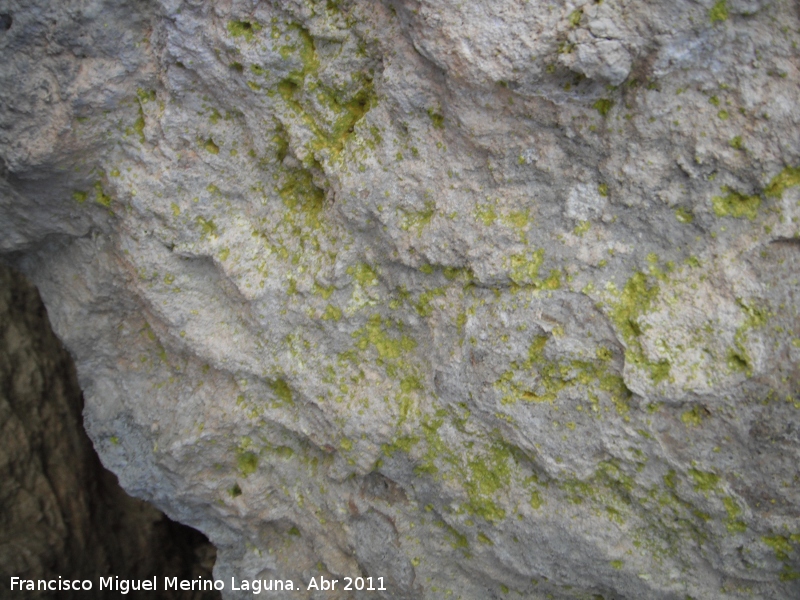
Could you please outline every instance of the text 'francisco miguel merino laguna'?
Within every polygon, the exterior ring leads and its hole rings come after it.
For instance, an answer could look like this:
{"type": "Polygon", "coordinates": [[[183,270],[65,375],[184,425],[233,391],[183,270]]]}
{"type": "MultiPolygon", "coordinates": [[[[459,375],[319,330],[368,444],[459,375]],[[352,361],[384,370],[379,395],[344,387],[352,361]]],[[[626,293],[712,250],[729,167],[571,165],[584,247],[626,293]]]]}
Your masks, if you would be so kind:
{"type": "MultiPolygon", "coordinates": [[[[199,591],[226,590],[224,580],[204,579],[200,577],[196,579],[179,579],[175,577],[163,577],[163,588],[158,587],[157,578],[128,580],[116,577],[100,577],[99,582],[99,590],[110,590],[126,594],[130,592],[169,590],[199,591]]],[[[305,586],[306,590],[333,591],[337,590],[348,591],[386,591],[383,577],[345,577],[341,580],[314,576],[305,586]]],[[[88,591],[93,589],[93,582],[89,580],[68,579],[60,576],[56,579],[46,579],[33,580],[11,577],[11,591],[88,591]]],[[[302,589],[302,585],[298,586],[291,580],[272,579],[268,580],[241,580],[231,577],[229,591],[249,591],[254,594],[265,592],[302,589]]]]}

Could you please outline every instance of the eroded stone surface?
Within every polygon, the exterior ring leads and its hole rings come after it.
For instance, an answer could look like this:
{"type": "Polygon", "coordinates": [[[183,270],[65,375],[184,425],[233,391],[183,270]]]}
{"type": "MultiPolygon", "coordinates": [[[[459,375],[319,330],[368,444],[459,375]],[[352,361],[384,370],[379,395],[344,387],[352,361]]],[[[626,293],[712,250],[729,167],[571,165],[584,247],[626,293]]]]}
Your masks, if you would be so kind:
{"type": "Polygon", "coordinates": [[[792,598],[798,594],[798,399],[797,250],[800,167],[797,8],[792,2],[403,2],[163,2],[2,4],[14,23],[0,37],[2,46],[3,250],[33,277],[42,291],[58,332],[74,355],[87,400],[86,423],[103,459],[129,489],[208,534],[220,550],[217,576],[309,579],[313,576],[385,576],[391,598],[484,597],[515,591],[529,597],[708,598],[792,598]]]}

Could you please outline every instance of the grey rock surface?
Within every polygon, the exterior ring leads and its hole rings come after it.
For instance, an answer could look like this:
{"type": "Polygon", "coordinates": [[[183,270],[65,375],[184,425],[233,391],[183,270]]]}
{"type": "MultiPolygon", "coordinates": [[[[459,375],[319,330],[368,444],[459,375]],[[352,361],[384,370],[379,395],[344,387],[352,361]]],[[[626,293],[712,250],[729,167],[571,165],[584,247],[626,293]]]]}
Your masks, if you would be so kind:
{"type": "Polygon", "coordinates": [[[532,598],[796,598],[800,592],[798,239],[800,203],[800,20],[796,1],[547,2],[540,0],[301,1],[1,2],[0,12],[13,20],[0,37],[1,251],[37,283],[58,333],[75,358],[86,401],[85,424],[103,460],[127,490],[208,534],[218,549],[217,577],[292,579],[304,590],[274,597],[350,597],[305,590],[311,577],[385,577],[388,598],[487,598],[518,594],[532,598]]]}

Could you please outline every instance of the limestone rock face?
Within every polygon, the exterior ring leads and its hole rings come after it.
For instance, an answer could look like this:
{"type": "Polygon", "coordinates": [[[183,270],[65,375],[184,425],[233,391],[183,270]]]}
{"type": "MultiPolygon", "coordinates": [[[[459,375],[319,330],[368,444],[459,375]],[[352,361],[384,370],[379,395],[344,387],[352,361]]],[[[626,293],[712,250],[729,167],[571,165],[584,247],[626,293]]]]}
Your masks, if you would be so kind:
{"type": "Polygon", "coordinates": [[[800,195],[800,16],[792,0],[546,2],[542,0],[412,1],[1,1],[9,26],[0,32],[0,147],[3,159],[0,250],[37,282],[60,337],[74,356],[87,403],[84,422],[103,460],[127,490],[206,533],[218,548],[217,577],[291,579],[304,590],[274,597],[351,597],[305,590],[311,577],[384,577],[386,598],[484,598],[516,593],[532,598],[796,598],[800,592],[800,434],[798,286],[800,195]]]}

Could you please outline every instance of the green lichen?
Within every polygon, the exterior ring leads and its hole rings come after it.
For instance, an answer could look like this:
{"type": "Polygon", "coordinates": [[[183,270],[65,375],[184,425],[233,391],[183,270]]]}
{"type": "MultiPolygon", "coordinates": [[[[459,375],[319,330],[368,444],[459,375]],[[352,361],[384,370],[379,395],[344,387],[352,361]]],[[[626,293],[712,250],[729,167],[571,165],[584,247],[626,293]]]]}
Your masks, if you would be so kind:
{"type": "Polygon", "coordinates": [[[611,317],[626,342],[626,361],[648,371],[654,383],[658,383],[669,378],[671,366],[669,362],[665,360],[654,362],[647,359],[639,338],[643,332],[639,324],[639,318],[651,310],[652,305],[659,295],[659,287],[654,284],[649,286],[647,277],[643,272],[637,272],[628,281],[619,296],[616,302],[611,304],[611,317]]]}
{"type": "Polygon", "coordinates": [[[97,181],[94,186],[95,190],[95,201],[99,204],[106,207],[110,207],[112,201],[112,197],[106,193],[100,181],[97,181]]]}
{"type": "Polygon", "coordinates": [[[497,522],[505,518],[505,510],[496,503],[495,496],[500,490],[506,488],[510,482],[511,469],[510,468],[508,451],[499,444],[493,444],[487,452],[467,461],[464,484],[469,500],[466,506],[467,511],[471,514],[479,516],[489,522],[497,522]]]}
{"type": "Polygon", "coordinates": [[[696,405],[689,410],[682,413],[681,418],[682,422],[688,426],[699,427],[702,423],[705,411],[701,407],[696,405]]]}
{"type": "Polygon", "coordinates": [[[752,364],[750,356],[745,348],[737,344],[737,347],[728,349],[726,356],[726,362],[729,369],[735,372],[742,372],[748,375],[752,374],[752,364]]]}
{"type": "Polygon", "coordinates": [[[483,204],[476,207],[475,217],[479,220],[487,227],[491,226],[498,218],[494,206],[490,204],[483,204]]]}
{"type": "Polygon", "coordinates": [[[393,442],[389,444],[383,444],[381,448],[385,456],[390,457],[399,450],[407,454],[411,452],[412,448],[420,442],[420,438],[413,435],[407,435],[405,436],[401,436],[393,440],[393,442]]]}
{"type": "Polygon", "coordinates": [[[445,295],[445,289],[440,287],[427,290],[421,293],[415,306],[415,308],[418,314],[423,317],[429,317],[433,312],[433,308],[430,302],[437,297],[445,295]]]}
{"type": "Polygon", "coordinates": [[[787,167],[772,179],[764,191],[764,194],[768,197],[781,198],[783,193],[787,188],[800,185],[800,167],[787,167]]]}
{"type": "Polygon", "coordinates": [[[712,472],[705,472],[691,467],[688,472],[694,481],[696,490],[707,493],[715,490],[718,488],[720,481],[720,477],[712,472]]]}
{"type": "Polygon", "coordinates": [[[424,203],[424,209],[420,211],[414,211],[406,213],[400,227],[405,231],[416,228],[421,236],[422,229],[430,223],[435,213],[435,203],[431,200],[429,200],[424,203]]]}
{"type": "Polygon", "coordinates": [[[240,473],[244,478],[255,472],[258,467],[259,458],[254,452],[245,450],[239,450],[237,453],[237,466],[240,473]]]}
{"type": "Polygon", "coordinates": [[[444,116],[440,113],[432,108],[427,109],[427,113],[431,121],[434,128],[440,129],[444,129],[444,116]]]}
{"type": "Polygon", "coordinates": [[[82,204],[86,201],[88,197],[88,193],[84,191],[74,191],[73,190],[72,197],[77,203],[82,204]]]}
{"type": "Polygon", "coordinates": [[[541,282],[541,289],[546,290],[557,290],[561,288],[561,272],[556,269],[552,269],[548,277],[541,282]]]}
{"type": "Polygon", "coordinates": [[[544,249],[538,249],[532,253],[511,255],[506,261],[506,266],[510,271],[509,276],[512,281],[518,285],[533,284],[537,283],[540,268],[544,261],[544,249]]]}
{"type": "Polygon", "coordinates": [[[202,147],[208,152],[215,155],[218,155],[220,150],[219,146],[216,144],[212,138],[208,138],[205,142],[202,143],[202,147]]]}
{"type": "Polygon", "coordinates": [[[360,263],[356,265],[349,266],[346,271],[360,286],[364,288],[374,286],[378,284],[378,277],[377,273],[373,267],[366,263],[360,263]]]}
{"type": "Polygon", "coordinates": [[[273,403],[273,407],[284,406],[290,406],[294,405],[293,394],[291,389],[287,382],[284,378],[277,378],[268,382],[268,384],[277,401],[273,403]]]}
{"type": "Polygon", "coordinates": [[[722,22],[728,19],[729,15],[726,0],[717,0],[713,7],[709,10],[709,18],[711,23],[722,22]]]}
{"type": "Polygon", "coordinates": [[[579,237],[583,237],[586,232],[588,232],[591,226],[591,221],[582,221],[573,229],[573,233],[579,237]]]}
{"type": "Polygon", "coordinates": [[[364,326],[353,333],[352,337],[357,340],[356,345],[359,349],[364,350],[371,347],[376,351],[380,360],[389,367],[391,371],[396,372],[390,367],[400,367],[399,361],[407,354],[414,350],[418,344],[411,338],[402,334],[398,336],[390,335],[392,325],[391,321],[382,319],[379,314],[373,314],[364,326]]]}
{"type": "MultiPolygon", "coordinates": [[[[490,546],[493,546],[494,544],[490,538],[481,532],[479,532],[477,536],[477,539],[479,543],[490,546]]],[[[508,589],[507,587],[506,590],[508,589]]]]}
{"type": "Polygon", "coordinates": [[[719,217],[724,217],[728,216],[736,218],[746,218],[753,221],[756,218],[758,209],[761,203],[761,198],[757,195],[749,195],[742,194],[734,190],[724,187],[722,191],[728,194],[724,196],[714,196],[712,199],[712,206],[715,214],[719,217]]]}
{"type": "Polygon", "coordinates": [[[760,308],[754,304],[747,304],[740,299],[736,299],[745,316],[744,322],[737,329],[734,336],[734,346],[728,349],[726,357],[728,366],[731,371],[743,372],[749,377],[753,372],[753,364],[748,352],[746,345],[749,331],[763,327],[767,322],[770,316],[769,311],[764,308],[760,308]]]}
{"type": "MultiPolygon", "coordinates": [[[[377,102],[377,96],[374,92],[371,75],[365,72],[354,72],[348,85],[334,88],[319,80],[317,76],[320,66],[314,39],[307,30],[298,25],[291,25],[288,30],[296,35],[299,47],[286,45],[282,50],[287,59],[295,51],[299,52],[302,67],[292,72],[278,84],[276,90],[288,106],[313,134],[313,139],[307,143],[307,149],[314,153],[325,152],[328,158],[337,160],[348,139],[354,132],[355,125],[377,102]]],[[[380,141],[380,136],[373,131],[373,140],[380,141]]]]}
{"type": "Polygon", "coordinates": [[[141,143],[144,144],[146,140],[144,133],[145,125],[146,125],[145,120],[143,108],[142,108],[141,103],[138,108],[138,115],[132,129],[138,136],[141,143]]]}
{"type": "Polygon", "coordinates": [[[738,518],[742,514],[742,510],[733,498],[728,497],[724,497],[722,501],[728,515],[728,519],[726,521],[726,529],[731,533],[744,533],[747,528],[746,524],[738,518]]]}
{"type": "Polygon", "coordinates": [[[330,320],[339,321],[342,317],[342,312],[339,308],[329,304],[326,308],[322,316],[322,320],[330,320]]]}
{"type": "Polygon", "coordinates": [[[592,107],[599,112],[602,117],[606,117],[613,107],[614,105],[614,101],[610,99],[605,98],[601,98],[593,103],[592,107]]]}
{"type": "Polygon", "coordinates": [[[202,217],[198,216],[196,219],[196,221],[200,227],[202,237],[214,238],[217,237],[217,227],[213,220],[214,219],[206,219],[202,217]]]}
{"type": "Polygon", "coordinates": [[[530,211],[526,209],[527,210],[511,211],[507,214],[501,215],[500,219],[503,223],[517,231],[522,237],[529,226],[531,220],[530,211]]]}
{"type": "Polygon", "coordinates": [[[681,223],[688,224],[692,223],[694,216],[690,211],[682,207],[678,207],[675,211],[675,215],[677,220],[681,223]]]}
{"type": "Polygon", "coordinates": [[[796,543],[800,542],[800,535],[796,534],[793,534],[789,536],[774,534],[775,535],[762,536],[761,540],[774,551],[775,556],[778,560],[785,561],[789,560],[789,555],[794,550],[792,542],[796,543]]]}
{"type": "MultiPolygon", "coordinates": [[[[606,393],[619,414],[624,415],[630,410],[628,404],[631,394],[620,375],[608,371],[607,359],[602,359],[597,363],[583,360],[557,361],[546,359],[545,348],[549,338],[543,335],[534,337],[529,347],[527,360],[520,363],[516,361],[511,364],[511,369],[507,371],[495,382],[495,386],[503,395],[501,401],[504,405],[521,401],[553,404],[562,390],[579,385],[589,390],[595,387],[606,393]],[[532,389],[517,382],[514,371],[535,372],[537,376],[537,385],[532,389]]],[[[592,400],[593,411],[597,409],[595,405],[596,400],[592,400]]]]}
{"type": "Polygon", "coordinates": [[[230,20],[227,25],[227,29],[230,35],[235,38],[242,37],[249,43],[253,41],[256,33],[260,31],[262,27],[258,22],[252,21],[248,21],[230,20]]]}
{"type": "Polygon", "coordinates": [[[137,96],[140,102],[143,104],[156,100],[156,90],[148,90],[141,88],[137,88],[137,96]]]}
{"type": "Polygon", "coordinates": [[[325,192],[314,183],[310,170],[299,168],[295,169],[288,169],[283,172],[278,192],[285,206],[291,211],[301,214],[304,220],[304,225],[311,230],[318,230],[323,227],[322,216],[324,208],[325,192]]]}
{"type": "Polygon", "coordinates": [[[450,544],[453,549],[465,549],[469,547],[469,545],[467,537],[459,532],[451,526],[445,524],[445,528],[446,534],[450,541],[450,544]]]}

